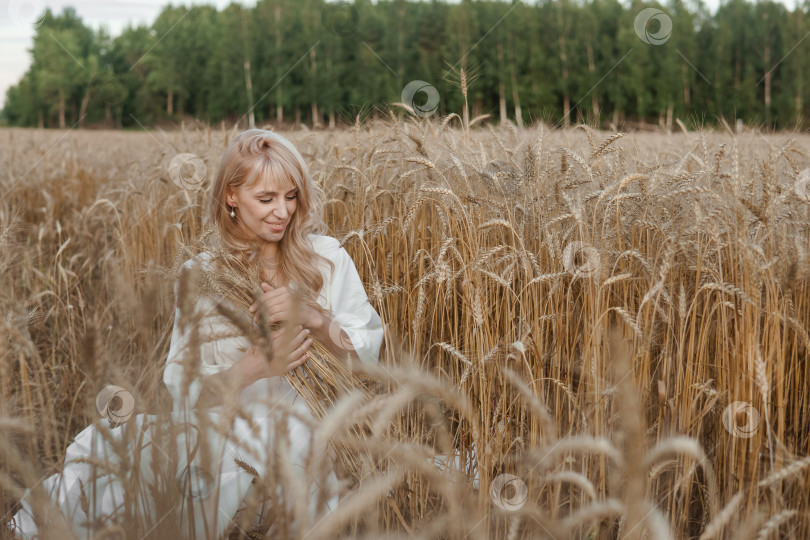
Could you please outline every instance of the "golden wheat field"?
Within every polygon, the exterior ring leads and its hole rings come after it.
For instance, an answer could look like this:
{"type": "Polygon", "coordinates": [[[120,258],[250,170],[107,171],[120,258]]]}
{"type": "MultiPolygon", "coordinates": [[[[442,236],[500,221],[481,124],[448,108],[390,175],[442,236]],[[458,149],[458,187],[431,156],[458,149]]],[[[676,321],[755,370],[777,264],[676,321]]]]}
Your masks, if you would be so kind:
{"type": "MultiPolygon", "coordinates": [[[[387,330],[380,367],[363,375],[373,382],[362,392],[336,392],[321,416],[319,434],[340,447],[346,468],[340,509],[316,522],[272,501],[277,486],[294,491],[283,475],[257,479],[267,500],[250,499],[245,517],[229,525],[229,538],[735,538],[810,538],[810,253],[810,146],[808,135],[713,132],[622,134],[579,128],[457,127],[457,121],[405,120],[393,117],[339,130],[283,132],[303,154],[326,195],[325,222],[352,257],[387,330]]],[[[96,398],[104,387],[115,384],[132,392],[136,412],[161,413],[172,405],[161,378],[175,312],[171,275],[202,233],[207,184],[228,141],[238,132],[200,128],[163,132],[0,130],[0,301],[1,487],[2,510],[8,523],[24,490],[60,469],[66,448],[78,431],[99,419],[96,398]],[[174,158],[182,153],[197,156],[179,169],[174,158]]],[[[171,520],[151,524],[127,510],[117,520],[98,524],[96,538],[178,538],[171,520]]],[[[71,538],[55,521],[53,537],[71,538]]]]}

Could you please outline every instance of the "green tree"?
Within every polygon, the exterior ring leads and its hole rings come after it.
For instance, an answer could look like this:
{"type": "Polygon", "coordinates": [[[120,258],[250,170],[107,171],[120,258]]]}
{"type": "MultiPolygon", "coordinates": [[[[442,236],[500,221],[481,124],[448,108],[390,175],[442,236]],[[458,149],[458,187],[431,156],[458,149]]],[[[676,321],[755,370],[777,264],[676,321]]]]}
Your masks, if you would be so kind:
{"type": "Polygon", "coordinates": [[[214,121],[242,114],[248,118],[248,125],[253,128],[256,124],[255,119],[255,100],[253,87],[256,65],[254,60],[256,44],[256,25],[249,10],[238,4],[232,4],[217,16],[214,32],[215,40],[219,45],[213,51],[205,75],[205,87],[207,91],[208,117],[214,121]]]}
{"type": "MultiPolygon", "coordinates": [[[[56,114],[59,129],[64,129],[67,125],[68,106],[76,104],[76,96],[85,93],[88,78],[87,69],[82,60],[87,60],[92,42],[92,32],[84,26],[73,8],[64,8],[62,15],[54,17],[48,9],[42,23],[37,30],[31,52],[33,60],[30,70],[37,75],[32,79],[37,81],[40,96],[44,102],[46,119],[50,120],[52,115],[56,114]],[[48,107],[45,103],[54,104],[48,107]]],[[[82,121],[77,110],[74,116],[77,121],[82,121]]]]}
{"type": "Polygon", "coordinates": [[[148,70],[145,83],[149,91],[165,95],[166,113],[169,117],[174,115],[177,96],[186,92],[181,75],[180,66],[185,60],[180,54],[183,47],[180,42],[181,36],[177,28],[188,14],[185,7],[173,8],[169,6],[162,11],[153,25],[150,32],[151,42],[148,52],[140,61],[148,70]]]}

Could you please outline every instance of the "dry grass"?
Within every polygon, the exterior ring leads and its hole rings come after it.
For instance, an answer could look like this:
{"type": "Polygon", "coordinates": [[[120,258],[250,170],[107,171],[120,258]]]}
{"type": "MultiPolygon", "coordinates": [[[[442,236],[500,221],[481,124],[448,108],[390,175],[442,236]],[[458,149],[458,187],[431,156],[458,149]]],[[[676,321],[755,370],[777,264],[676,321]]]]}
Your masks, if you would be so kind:
{"type": "MultiPolygon", "coordinates": [[[[319,412],[315,438],[323,448],[330,440],[346,457],[344,496],[338,511],[319,521],[306,517],[306,490],[283,472],[292,450],[279,445],[231,536],[328,538],[339,536],[626,538],[802,538],[810,536],[809,392],[810,312],[810,190],[801,171],[810,166],[807,136],[703,133],[621,136],[580,127],[572,130],[458,129],[446,124],[393,120],[338,132],[289,132],[327,193],[326,222],[352,256],[373,303],[388,327],[383,360],[361,392],[333,393],[334,405],[319,412]],[[497,506],[489,484],[506,472],[526,483],[527,500],[520,504],[520,483],[505,485],[497,506]],[[461,468],[434,465],[441,453],[461,468]],[[279,485],[291,503],[278,503],[279,485]],[[251,522],[260,509],[265,521],[251,522]]],[[[58,469],[73,435],[98,417],[94,401],[101,388],[114,383],[134,393],[137,412],[166,413],[171,402],[161,380],[173,318],[172,283],[158,267],[177,269],[176,252],[201,236],[205,191],[183,191],[169,179],[168,162],[182,151],[199,155],[211,172],[233,132],[69,133],[0,130],[3,197],[0,206],[2,340],[0,362],[3,510],[10,513],[21,490],[58,469]]],[[[169,519],[153,529],[130,507],[121,522],[131,538],[176,536],[169,519]]],[[[336,374],[332,387],[344,388],[361,369],[336,374]]],[[[313,457],[306,473],[314,480],[325,475],[323,463],[313,457]]],[[[169,507],[180,495],[170,490],[154,494],[169,507]]],[[[124,445],[118,458],[135,459],[124,445]]]]}

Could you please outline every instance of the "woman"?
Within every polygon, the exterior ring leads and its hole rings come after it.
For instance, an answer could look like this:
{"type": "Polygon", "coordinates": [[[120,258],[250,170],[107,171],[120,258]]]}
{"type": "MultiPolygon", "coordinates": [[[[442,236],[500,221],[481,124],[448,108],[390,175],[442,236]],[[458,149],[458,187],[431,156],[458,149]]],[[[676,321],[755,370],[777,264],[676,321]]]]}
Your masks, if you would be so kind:
{"type": "MultiPolygon", "coordinates": [[[[70,521],[72,530],[84,538],[105,525],[102,516],[120,516],[137,511],[156,527],[171,514],[184,536],[191,538],[219,538],[257,481],[281,468],[283,484],[299,494],[280,497],[299,519],[315,519],[319,501],[329,509],[335,508],[334,473],[322,474],[303,496],[299,488],[313,483],[303,475],[329,460],[323,444],[311,445],[314,422],[304,400],[283,375],[306,362],[314,339],[339,358],[347,355],[365,362],[377,362],[384,332],[379,316],[370,304],[352,259],[336,239],[318,233],[325,231],[319,188],[313,183],[303,158],[288,140],[274,132],[252,129],[235,136],[223,155],[209,196],[208,217],[219,241],[216,248],[202,253],[182,265],[184,280],[174,283],[178,306],[163,380],[173,398],[173,412],[169,423],[152,415],[139,415],[121,426],[105,430],[90,426],[80,433],[67,450],[65,472],[48,477],[42,484],[70,521]],[[158,493],[166,471],[174,475],[181,498],[164,502],[158,493]],[[203,276],[217,276],[221,285],[193,297],[187,290],[203,276]],[[262,294],[249,307],[237,290],[239,283],[261,287],[262,294]],[[139,459],[132,463],[114,442],[137,440],[140,446],[139,459]],[[253,341],[243,329],[252,322],[255,327],[282,326],[253,341]],[[136,497],[132,498],[132,470],[138,471],[136,497]],[[101,470],[93,464],[95,458],[112,465],[101,470]],[[230,276],[230,285],[222,286],[222,276],[230,276]]],[[[27,492],[15,521],[16,533],[30,539],[38,531],[27,492]]]]}

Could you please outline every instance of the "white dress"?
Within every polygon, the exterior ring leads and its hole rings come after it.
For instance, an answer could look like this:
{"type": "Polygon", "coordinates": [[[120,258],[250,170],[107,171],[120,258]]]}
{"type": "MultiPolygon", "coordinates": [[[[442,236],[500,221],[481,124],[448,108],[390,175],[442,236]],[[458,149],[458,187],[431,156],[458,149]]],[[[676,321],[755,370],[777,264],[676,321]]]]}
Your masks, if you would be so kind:
{"type": "MultiPolygon", "coordinates": [[[[64,470],[43,480],[42,487],[68,520],[67,528],[83,539],[105,527],[105,517],[121,518],[124,512],[137,513],[144,529],[166,527],[172,518],[185,538],[219,538],[250,492],[254,476],[243,467],[246,462],[261,477],[273,461],[276,473],[280,464],[290,484],[307,485],[303,476],[312,436],[308,421],[312,419],[304,400],[283,376],[259,380],[241,391],[239,402],[246,415],[235,419],[220,407],[209,408],[203,416],[194,406],[200,394],[202,377],[225,370],[236,361],[250,344],[245,336],[221,337],[234,331],[232,325],[215,311],[212,299],[201,295],[194,308],[202,317],[199,326],[201,364],[183,396],[183,364],[190,332],[180,327],[180,309],[176,308],[175,321],[163,379],[174,401],[171,416],[140,414],[113,428],[107,419],[83,429],[67,449],[64,470]],[[170,505],[160,504],[168,477],[184,495],[170,505]],[[123,484],[138,481],[139,495],[125,503],[123,484]],[[208,433],[208,447],[202,444],[201,432],[208,433]],[[273,440],[286,432],[285,441],[273,440]],[[218,336],[215,340],[205,340],[206,336],[218,336]],[[172,440],[179,451],[171,450],[172,440]],[[218,422],[224,427],[214,430],[218,422]]],[[[335,238],[319,235],[309,235],[315,251],[335,263],[333,275],[325,264],[320,268],[325,281],[317,302],[333,312],[335,339],[344,329],[362,362],[377,362],[383,338],[382,321],[369,301],[353,261],[335,238]]],[[[22,508],[12,520],[12,531],[21,538],[34,538],[39,529],[33,515],[30,487],[21,501],[22,508]]],[[[337,502],[333,490],[334,474],[329,474],[330,486],[310,486],[308,519],[315,519],[318,489],[328,490],[327,510],[333,510],[337,502]]],[[[208,261],[207,252],[185,262],[184,267],[208,261]]],[[[58,527],[57,521],[48,521],[40,527],[58,527]]],[[[295,504],[291,496],[286,504],[295,504]]]]}

